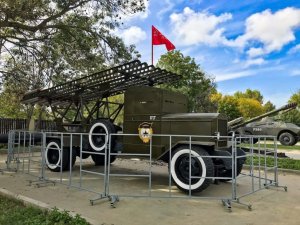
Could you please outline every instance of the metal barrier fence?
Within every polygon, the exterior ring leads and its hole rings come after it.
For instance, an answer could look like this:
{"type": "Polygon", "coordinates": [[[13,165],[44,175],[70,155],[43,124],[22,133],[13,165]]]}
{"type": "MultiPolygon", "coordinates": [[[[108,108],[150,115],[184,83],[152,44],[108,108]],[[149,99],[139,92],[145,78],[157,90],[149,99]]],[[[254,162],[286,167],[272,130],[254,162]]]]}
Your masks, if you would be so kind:
{"type": "MultiPolygon", "coordinates": [[[[267,136],[228,136],[224,137],[216,136],[160,135],[153,135],[147,146],[147,150],[131,153],[113,152],[110,144],[104,146],[103,150],[98,152],[91,150],[87,151],[87,141],[89,134],[85,133],[32,132],[24,131],[10,131],[9,136],[7,163],[7,169],[25,173],[37,178],[29,183],[39,187],[57,183],[95,193],[96,197],[89,202],[93,205],[98,199],[109,198],[113,207],[120,197],[182,198],[205,199],[221,200],[224,206],[231,210],[231,203],[236,203],[244,205],[251,209],[251,205],[243,203],[241,199],[258,191],[271,187],[279,187],[277,165],[277,141],[275,137],[267,143],[267,136]],[[188,182],[185,187],[185,193],[177,189],[174,175],[175,166],[171,159],[176,155],[177,148],[173,149],[173,142],[179,138],[186,140],[184,152],[187,156],[188,166],[188,182]],[[193,140],[205,139],[210,138],[227,140],[230,145],[230,154],[224,155],[214,155],[204,154],[200,156],[194,152],[193,140]],[[221,174],[215,173],[208,175],[202,171],[202,175],[192,175],[193,159],[207,161],[207,160],[216,162],[221,159],[227,159],[231,166],[231,171],[221,174]],[[153,161],[153,154],[158,143],[156,138],[167,143],[166,150],[168,150],[168,163],[153,161]],[[209,181],[215,184],[198,193],[193,191],[194,180],[205,182],[209,181]],[[50,159],[46,157],[49,151],[56,151],[59,164],[51,165],[50,159]],[[94,166],[96,158],[101,158],[103,166],[94,166]],[[246,156],[247,160],[242,171],[240,163],[246,156]],[[240,155],[239,149],[247,150],[246,155],[240,155]],[[76,154],[79,159],[75,164],[76,154]],[[116,156],[118,159],[112,164],[116,156]],[[271,166],[267,165],[271,160],[271,166]],[[258,140],[258,144],[254,144],[258,140]]],[[[137,134],[112,134],[104,135],[105,143],[112,143],[111,139],[122,139],[126,137],[137,137],[137,134]]]]}

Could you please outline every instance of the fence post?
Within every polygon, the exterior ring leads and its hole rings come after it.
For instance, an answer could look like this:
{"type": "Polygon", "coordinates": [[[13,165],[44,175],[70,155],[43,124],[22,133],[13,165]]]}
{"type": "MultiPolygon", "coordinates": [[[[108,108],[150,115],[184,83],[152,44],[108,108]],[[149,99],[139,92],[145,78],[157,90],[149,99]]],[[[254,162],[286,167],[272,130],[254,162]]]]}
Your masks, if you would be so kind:
{"type": "Polygon", "coordinates": [[[237,164],[236,157],[236,145],[237,137],[235,137],[235,132],[233,132],[232,135],[231,139],[232,145],[232,200],[237,200],[237,189],[236,191],[237,187],[236,176],[235,177],[236,171],[235,173],[236,169],[236,162],[237,164]]]}
{"type": "Polygon", "coordinates": [[[42,157],[41,162],[41,175],[40,180],[45,180],[45,170],[46,162],[45,158],[46,142],[46,133],[44,132],[42,132],[42,138],[41,153],[42,157]]]}

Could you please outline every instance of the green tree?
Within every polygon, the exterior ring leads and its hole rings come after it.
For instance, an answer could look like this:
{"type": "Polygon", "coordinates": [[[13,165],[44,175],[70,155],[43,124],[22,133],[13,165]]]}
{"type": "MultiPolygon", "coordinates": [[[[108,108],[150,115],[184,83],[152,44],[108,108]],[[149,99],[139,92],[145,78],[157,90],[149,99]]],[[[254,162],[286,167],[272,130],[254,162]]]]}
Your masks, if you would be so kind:
{"type": "Polygon", "coordinates": [[[251,98],[240,98],[238,99],[239,111],[245,119],[249,119],[260,115],[264,113],[264,109],[262,105],[258,100],[251,98]]]}
{"type": "Polygon", "coordinates": [[[34,107],[30,105],[26,106],[20,103],[24,90],[22,90],[23,86],[20,86],[16,87],[14,83],[9,84],[11,85],[4,85],[3,91],[0,94],[0,117],[5,118],[24,118],[22,119],[30,118],[32,115],[35,119],[42,118],[40,119],[45,119],[49,117],[49,113],[44,106],[38,106],[34,107]]]}
{"type": "Polygon", "coordinates": [[[243,92],[238,91],[234,93],[234,97],[239,98],[247,98],[254,99],[261,103],[262,105],[263,103],[263,97],[261,93],[259,92],[261,91],[255,90],[247,89],[245,90],[247,91],[243,92]]]}
{"type": "Polygon", "coordinates": [[[281,114],[279,117],[281,119],[286,122],[288,122],[296,124],[300,126],[300,88],[298,91],[291,96],[288,102],[291,103],[297,103],[297,108],[286,113],[281,114]]]}
{"type": "Polygon", "coordinates": [[[5,118],[27,118],[27,108],[23,105],[20,104],[20,96],[17,95],[17,94],[6,91],[2,91],[4,92],[0,93],[0,105],[1,103],[0,112],[0,117],[5,118]]]}
{"type": "MultiPolygon", "coordinates": [[[[53,0],[4,0],[0,2],[0,54],[1,58],[0,71],[0,81],[2,81],[3,96],[17,98],[14,104],[20,104],[17,100],[28,90],[38,89],[54,85],[79,76],[84,76],[103,69],[112,65],[121,63],[140,56],[133,46],[125,46],[124,42],[118,37],[113,35],[112,31],[119,26],[123,16],[126,16],[144,10],[144,0],[117,1],[109,0],[73,0],[69,1],[53,0]]],[[[28,112],[34,113],[34,109],[32,106],[28,112]]],[[[22,111],[20,106],[19,110],[15,107],[16,113],[22,111]]]]}
{"type": "Polygon", "coordinates": [[[264,110],[264,112],[269,112],[275,109],[276,108],[274,104],[271,102],[270,101],[266,102],[263,106],[264,110]]]}
{"type": "Polygon", "coordinates": [[[219,100],[218,105],[218,112],[223,113],[227,115],[229,121],[237,118],[242,116],[242,115],[239,109],[239,102],[235,97],[227,95],[225,95],[219,100]]]}
{"type": "Polygon", "coordinates": [[[274,104],[269,101],[263,105],[262,102],[263,97],[258,90],[252,90],[248,89],[244,92],[235,92],[234,95],[226,95],[224,96],[220,93],[216,93],[211,96],[212,101],[217,103],[218,107],[218,112],[225,113],[228,117],[230,121],[234,119],[242,116],[246,120],[251,118],[257,116],[275,109],[274,104]]]}
{"type": "Polygon", "coordinates": [[[164,85],[165,88],[180,92],[184,94],[188,97],[188,110],[191,112],[209,112],[217,110],[215,106],[210,100],[210,95],[216,91],[216,85],[212,78],[210,77],[201,70],[200,66],[196,63],[194,59],[188,56],[184,56],[180,51],[176,50],[177,51],[170,51],[160,57],[157,66],[163,69],[173,72],[182,76],[182,79],[178,82],[171,84],[164,85]]]}
{"type": "MultiPolygon", "coordinates": [[[[86,75],[98,70],[105,65],[115,64],[132,58],[132,56],[139,57],[133,46],[126,47],[121,39],[112,34],[112,30],[119,26],[121,20],[121,16],[138,12],[144,9],[144,0],[117,1],[109,0],[74,0],[70,1],[52,0],[3,0],[0,4],[0,54],[2,59],[5,59],[5,63],[0,65],[0,78],[5,81],[9,77],[14,77],[15,80],[23,80],[23,77],[30,76],[32,72],[39,73],[39,81],[43,81],[41,86],[27,85],[30,88],[39,88],[44,86],[46,81],[51,82],[53,77],[68,79],[73,76],[86,75]]],[[[40,82],[33,82],[36,84],[40,82]]]]}

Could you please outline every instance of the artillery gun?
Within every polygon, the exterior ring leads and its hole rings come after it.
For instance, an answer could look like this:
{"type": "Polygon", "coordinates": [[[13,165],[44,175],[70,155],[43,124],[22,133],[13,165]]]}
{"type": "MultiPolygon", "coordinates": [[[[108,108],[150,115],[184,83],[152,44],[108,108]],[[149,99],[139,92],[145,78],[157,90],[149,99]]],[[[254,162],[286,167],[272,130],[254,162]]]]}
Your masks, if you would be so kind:
{"type": "MultiPolygon", "coordinates": [[[[243,122],[243,117],[238,118],[234,120],[228,122],[229,129],[230,133],[234,131],[237,135],[260,135],[275,136],[279,140],[282,145],[291,146],[296,144],[300,139],[300,127],[294,124],[290,123],[286,123],[282,121],[277,121],[273,118],[268,116],[273,116],[278,113],[285,113],[298,107],[296,103],[291,103],[274,110],[253,118],[243,122]]],[[[254,137],[253,142],[255,143],[259,140],[254,137]]]]}
{"type": "MultiPolygon", "coordinates": [[[[232,149],[228,145],[227,138],[219,138],[228,134],[227,117],[219,113],[188,113],[186,96],[181,94],[153,87],[162,83],[175,82],[181,78],[179,75],[146,64],[136,60],[107,70],[84,77],[53,87],[28,93],[23,98],[23,104],[37,104],[49,106],[57,123],[58,131],[79,132],[88,133],[82,142],[74,135],[71,143],[65,134],[62,140],[60,135],[56,136],[46,137],[45,150],[46,164],[51,171],[57,171],[66,170],[75,163],[76,156],[89,157],[89,154],[79,154],[83,151],[102,153],[110,147],[110,151],[114,153],[121,151],[129,153],[149,154],[149,134],[153,133],[162,136],[154,136],[151,140],[152,153],[151,159],[162,160],[169,163],[171,176],[178,188],[184,191],[198,192],[207,188],[215,175],[222,177],[232,177],[234,166],[231,159],[232,149]],[[124,105],[124,120],[123,127],[118,126],[115,121],[124,105]],[[124,103],[112,102],[107,98],[124,93],[124,103]],[[118,132],[124,132],[124,137],[120,139],[112,135],[118,132]],[[162,134],[175,135],[172,139],[164,138],[162,134]],[[186,135],[203,136],[190,138],[186,135]],[[70,149],[73,149],[73,155],[70,155],[70,149]],[[140,134],[134,136],[125,134],[140,134]]],[[[245,159],[245,154],[241,149],[237,149],[237,155],[242,157],[237,160],[236,175],[241,172],[245,159]]],[[[90,154],[96,165],[105,165],[104,154],[90,154]]],[[[116,158],[110,158],[110,164],[116,158]]]]}

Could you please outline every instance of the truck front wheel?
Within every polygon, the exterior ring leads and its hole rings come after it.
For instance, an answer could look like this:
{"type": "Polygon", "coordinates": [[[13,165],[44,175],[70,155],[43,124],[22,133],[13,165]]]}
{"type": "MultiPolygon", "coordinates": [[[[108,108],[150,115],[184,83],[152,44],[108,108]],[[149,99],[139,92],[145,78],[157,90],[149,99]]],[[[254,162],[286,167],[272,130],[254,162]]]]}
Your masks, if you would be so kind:
{"type": "Polygon", "coordinates": [[[293,134],[292,134],[288,132],[286,132],[282,133],[279,137],[279,140],[282,145],[288,146],[292,146],[296,144],[297,142],[297,141],[293,134]]]}
{"type": "Polygon", "coordinates": [[[191,192],[198,192],[202,191],[208,187],[212,180],[213,179],[207,177],[214,177],[214,167],[213,162],[211,158],[209,158],[209,154],[203,149],[198,146],[192,146],[191,151],[188,146],[180,146],[174,150],[172,156],[170,169],[173,182],[175,183],[178,188],[186,192],[188,192],[191,188],[191,192]],[[189,179],[190,177],[190,173],[192,177],[198,177],[189,179]]]}

